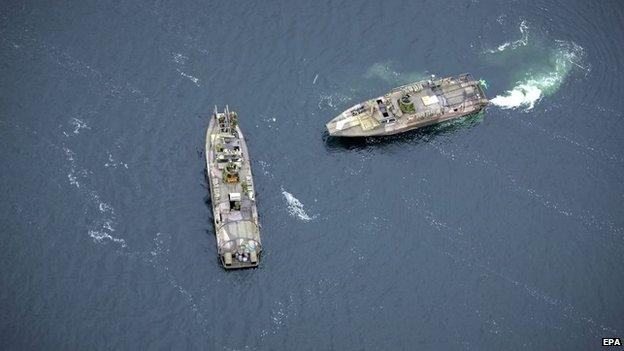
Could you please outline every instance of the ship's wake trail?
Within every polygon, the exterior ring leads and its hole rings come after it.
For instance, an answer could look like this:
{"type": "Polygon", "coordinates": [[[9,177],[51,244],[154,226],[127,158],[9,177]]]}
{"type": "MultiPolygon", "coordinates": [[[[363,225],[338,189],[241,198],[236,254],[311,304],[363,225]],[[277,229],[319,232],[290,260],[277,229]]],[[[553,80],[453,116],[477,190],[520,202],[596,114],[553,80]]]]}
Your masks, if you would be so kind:
{"type": "Polygon", "coordinates": [[[580,68],[588,72],[588,68],[578,63],[582,60],[583,54],[583,48],[572,42],[558,41],[556,49],[551,53],[547,66],[536,72],[527,72],[524,78],[516,82],[515,86],[501,95],[498,95],[491,99],[491,103],[504,109],[523,108],[530,110],[542,97],[553,94],[558,90],[574,68],[580,68]]]}
{"type": "Polygon", "coordinates": [[[516,41],[499,45],[496,50],[489,49],[484,52],[487,58],[505,67],[511,65],[518,67],[518,71],[512,73],[516,78],[513,87],[502,94],[496,96],[490,100],[492,104],[505,109],[512,109],[521,108],[527,110],[531,110],[539,100],[546,96],[554,94],[575,69],[580,69],[587,74],[590,70],[589,65],[583,63],[584,51],[582,47],[572,41],[554,40],[549,40],[535,31],[531,31],[526,21],[522,21],[519,28],[522,38],[516,41]]]}
{"type": "Polygon", "coordinates": [[[288,204],[288,208],[289,212],[292,216],[296,217],[305,222],[312,221],[310,220],[316,219],[317,215],[313,215],[311,216],[305,211],[303,203],[299,202],[301,201],[295,197],[290,193],[285,191],[282,187],[282,194],[287,202],[288,204]]]}

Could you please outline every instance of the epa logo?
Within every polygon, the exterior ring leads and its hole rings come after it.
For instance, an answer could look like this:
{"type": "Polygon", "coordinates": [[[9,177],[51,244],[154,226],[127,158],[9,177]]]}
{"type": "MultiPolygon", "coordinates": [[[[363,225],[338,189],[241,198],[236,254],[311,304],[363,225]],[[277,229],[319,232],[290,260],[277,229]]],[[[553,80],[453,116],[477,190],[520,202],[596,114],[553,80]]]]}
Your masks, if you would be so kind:
{"type": "Polygon", "coordinates": [[[602,346],[622,346],[622,342],[621,342],[620,338],[602,338],[602,346]]]}

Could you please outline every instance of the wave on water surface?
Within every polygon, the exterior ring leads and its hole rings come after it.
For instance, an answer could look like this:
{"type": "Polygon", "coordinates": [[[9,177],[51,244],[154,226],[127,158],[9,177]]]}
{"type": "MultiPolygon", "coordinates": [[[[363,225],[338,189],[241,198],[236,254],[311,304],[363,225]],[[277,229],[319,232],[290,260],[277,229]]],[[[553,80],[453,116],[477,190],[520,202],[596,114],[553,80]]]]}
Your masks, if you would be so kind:
{"type": "Polygon", "coordinates": [[[551,95],[557,91],[571,72],[574,67],[576,66],[586,69],[576,62],[583,54],[583,48],[572,42],[566,42],[560,41],[556,49],[550,58],[551,66],[551,70],[546,72],[541,72],[533,74],[527,73],[526,78],[517,82],[515,86],[501,95],[498,95],[489,101],[495,105],[505,109],[509,109],[522,107],[528,110],[532,109],[536,103],[544,96],[551,95]]]}
{"type": "Polygon", "coordinates": [[[295,217],[303,221],[310,221],[316,218],[318,216],[316,215],[311,216],[304,210],[304,206],[299,199],[298,199],[290,193],[286,191],[282,187],[282,193],[288,205],[288,209],[290,214],[295,217]]]}
{"type": "Polygon", "coordinates": [[[518,40],[502,44],[493,50],[486,50],[485,54],[502,55],[511,62],[516,61],[525,63],[521,68],[522,72],[513,87],[502,94],[496,96],[489,101],[493,104],[504,109],[510,109],[523,108],[528,111],[532,109],[539,100],[546,96],[554,94],[559,89],[576,67],[588,73],[590,67],[583,64],[584,52],[582,47],[574,42],[558,40],[549,43],[536,37],[530,37],[527,22],[522,21],[519,28],[522,37],[518,40]]]}
{"type": "MultiPolygon", "coordinates": [[[[85,210],[85,214],[89,213],[92,219],[88,233],[94,242],[101,243],[105,241],[110,241],[118,244],[122,247],[126,247],[126,242],[123,238],[114,236],[116,220],[117,216],[113,207],[102,200],[100,194],[89,185],[88,176],[93,173],[90,170],[79,167],[76,161],[76,153],[69,148],[64,141],[63,150],[68,163],[68,172],[67,177],[70,185],[76,188],[78,192],[86,197],[85,210]]],[[[75,128],[72,134],[79,134],[80,129],[91,129],[86,122],[74,117],[69,123],[75,128]]],[[[67,131],[62,131],[66,138],[71,135],[67,131]]]]}
{"type": "Polygon", "coordinates": [[[197,87],[200,87],[200,81],[198,78],[183,71],[189,60],[190,59],[186,56],[180,53],[172,53],[173,57],[173,61],[175,62],[176,66],[176,71],[183,77],[188,79],[194,83],[197,87]]]}
{"type": "MultiPolygon", "coordinates": [[[[489,49],[485,51],[488,53],[495,53],[504,51],[508,49],[514,50],[515,49],[522,46],[526,46],[528,43],[528,27],[526,21],[522,20],[519,26],[519,30],[521,34],[521,38],[514,41],[504,43],[500,45],[495,49],[489,49]]],[[[503,23],[500,20],[499,23],[503,23]]]]}

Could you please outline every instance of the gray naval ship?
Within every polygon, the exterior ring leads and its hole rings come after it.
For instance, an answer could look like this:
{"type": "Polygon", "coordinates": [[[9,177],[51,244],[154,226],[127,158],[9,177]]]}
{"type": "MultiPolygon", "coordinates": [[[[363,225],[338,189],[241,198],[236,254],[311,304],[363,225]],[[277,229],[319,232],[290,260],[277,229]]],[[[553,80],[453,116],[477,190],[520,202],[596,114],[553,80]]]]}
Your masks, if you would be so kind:
{"type": "Polygon", "coordinates": [[[258,266],[262,249],[259,230],[259,226],[249,154],[244,137],[238,125],[238,115],[226,106],[225,111],[219,114],[216,106],[207,130],[205,151],[207,166],[207,175],[210,185],[215,231],[219,257],[223,266],[227,269],[248,268],[258,266]]]}
{"type": "Polygon", "coordinates": [[[384,95],[361,103],[351,107],[325,125],[331,136],[352,137],[382,136],[395,134],[477,113],[489,103],[478,81],[474,80],[470,74],[462,74],[457,77],[449,77],[437,80],[425,80],[398,87],[384,95]]]}

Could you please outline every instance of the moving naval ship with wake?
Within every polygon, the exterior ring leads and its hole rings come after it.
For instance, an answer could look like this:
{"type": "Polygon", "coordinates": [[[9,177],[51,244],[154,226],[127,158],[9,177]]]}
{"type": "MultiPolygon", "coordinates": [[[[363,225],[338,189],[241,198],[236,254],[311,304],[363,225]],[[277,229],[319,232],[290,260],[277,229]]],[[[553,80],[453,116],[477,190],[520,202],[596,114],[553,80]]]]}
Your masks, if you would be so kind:
{"type": "Polygon", "coordinates": [[[488,105],[488,100],[478,81],[474,80],[470,74],[462,74],[457,77],[449,77],[436,80],[425,80],[398,87],[384,95],[352,106],[326,124],[327,130],[331,136],[349,137],[361,137],[391,135],[411,130],[477,113],[488,105]]]}

